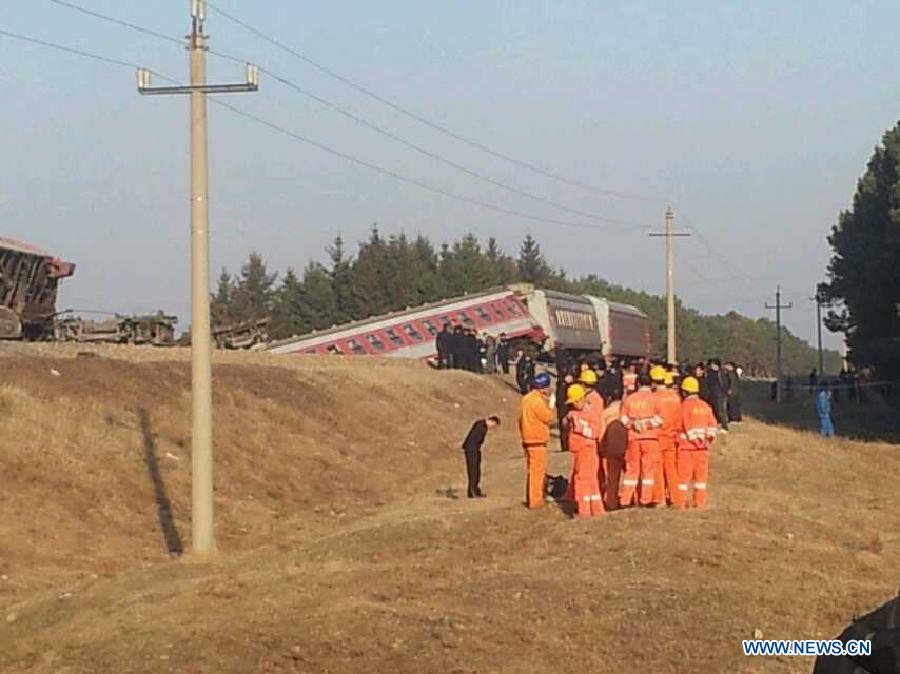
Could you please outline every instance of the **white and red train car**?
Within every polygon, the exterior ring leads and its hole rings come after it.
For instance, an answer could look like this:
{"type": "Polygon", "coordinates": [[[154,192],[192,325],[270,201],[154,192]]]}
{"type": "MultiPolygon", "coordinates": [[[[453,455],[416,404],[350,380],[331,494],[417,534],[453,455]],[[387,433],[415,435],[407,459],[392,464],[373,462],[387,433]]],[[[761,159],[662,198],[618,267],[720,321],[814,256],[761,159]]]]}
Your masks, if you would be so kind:
{"type": "Polygon", "coordinates": [[[524,340],[540,344],[544,338],[540,325],[533,320],[521,295],[514,287],[510,286],[442,301],[334,327],[333,328],[275,342],[268,348],[270,352],[283,354],[292,353],[352,355],[370,355],[426,359],[436,355],[435,337],[445,324],[459,325],[496,336],[505,333],[510,340],[524,340]]]}
{"type": "Polygon", "coordinates": [[[373,355],[427,359],[436,355],[435,338],[445,324],[459,325],[496,336],[504,333],[516,345],[532,344],[535,349],[552,355],[561,351],[568,353],[591,353],[630,358],[650,356],[650,332],[648,317],[633,306],[612,302],[605,299],[535,289],[531,284],[513,284],[458,298],[445,300],[280,341],[269,346],[269,351],[282,354],[293,353],[351,355],[373,355]]]}

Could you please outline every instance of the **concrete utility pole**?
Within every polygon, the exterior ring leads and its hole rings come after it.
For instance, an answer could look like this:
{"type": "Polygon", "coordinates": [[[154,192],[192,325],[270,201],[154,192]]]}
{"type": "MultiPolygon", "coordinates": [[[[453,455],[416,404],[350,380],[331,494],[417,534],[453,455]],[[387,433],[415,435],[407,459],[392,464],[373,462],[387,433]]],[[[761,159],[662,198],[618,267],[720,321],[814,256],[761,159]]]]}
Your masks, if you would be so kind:
{"type": "Polygon", "coordinates": [[[824,303],[822,298],[817,292],[814,297],[808,298],[816,303],[817,337],[818,361],[818,368],[819,378],[823,377],[824,373],[823,335],[822,332],[822,308],[824,303]]]}
{"type": "Polygon", "coordinates": [[[667,363],[672,364],[677,364],[676,325],[675,295],[674,288],[674,260],[673,237],[686,237],[691,235],[686,232],[677,233],[673,231],[674,214],[670,203],[665,212],[665,231],[661,233],[650,233],[651,237],[666,237],[666,274],[667,296],[667,363]]]}
{"type": "Polygon", "coordinates": [[[776,385],[776,402],[780,403],[782,400],[782,344],[781,311],[784,309],[792,309],[792,302],[784,306],[781,302],[781,289],[779,284],[776,289],[776,301],[775,305],[765,304],[766,309],[774,309],[776,312],[776,342],[777,346],[776,361],[777,378],[776,385]]]}
{"type": "Polygon", "coordinates": [[[141,94],[150,95],[182,94],[191,97],[191,208],[190,212],[192,281],[191,290],[192,408],[192,538],[193,552],[200,557],[215,553],[213,482],[211,340],[209,301],[209,259],[207,94],[258,91],[258,69],[248,63],[246,82],[241,84],[209,85],[206,81],[206,36],[203,31],[206,14],[205,0],[191,0],[192,26],[187,45],[190,67],[190,86],[150,87],[151,73],[145,69],[138,70],[138,89],[141,94]]]}

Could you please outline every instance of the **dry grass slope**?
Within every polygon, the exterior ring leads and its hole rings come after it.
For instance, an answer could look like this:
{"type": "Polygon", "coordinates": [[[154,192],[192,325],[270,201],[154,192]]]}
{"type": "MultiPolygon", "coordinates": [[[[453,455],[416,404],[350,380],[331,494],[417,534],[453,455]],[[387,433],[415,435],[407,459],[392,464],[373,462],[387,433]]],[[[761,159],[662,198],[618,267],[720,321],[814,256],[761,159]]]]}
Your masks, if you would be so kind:
{"type": "MultiPolygon", "coordinates": [[[[505,384],[461,374],[435,373],[413,363],[235,354],[220,357],[215,368],[218,536],[221,555],[212,565],[167,557],[166,546],[189,545],[189,372],[184,352],[102,349],[100,358],[74,358],[75,350],[10,347],[3,362],[0,407],[5,429],[0,454],[4,483],[0,508],[0,668],[13,672],[281,672],[466,672],[607,671],[651,667],[660,672],[809,672],[809,660],[744,660],[739,643],[757,630],[773,638],[832,636],[854,615],[878,606],[896,591],[900,553],[900,457],[894,444],[839,441],[827,445],[811,434],[750,421],[731,433],[715,451],[708,512],[628,511],[590,522],[568,521],[555,507],[531,514],[520,507],[522,461],[511,422],[488,442],[484,500],[456,499],[464,485],[458,444],[472,418],[493,411],[512,422],[517,397],[505,384]]],[[[553,455],[554,472],[567,472],[567,456],[553,455]]]]}

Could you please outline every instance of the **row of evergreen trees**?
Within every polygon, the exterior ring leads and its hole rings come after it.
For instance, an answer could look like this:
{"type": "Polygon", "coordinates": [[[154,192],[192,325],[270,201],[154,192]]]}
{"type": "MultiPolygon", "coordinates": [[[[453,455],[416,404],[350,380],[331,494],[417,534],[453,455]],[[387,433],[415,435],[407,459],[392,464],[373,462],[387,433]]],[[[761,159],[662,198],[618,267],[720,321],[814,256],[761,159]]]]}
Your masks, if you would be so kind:
{"type": "MultiPolygon", "coordinates": [[[[339,236],[328,249],[328,265],[310,261],[300,275],[290,268],[281,277],[269,271],[262,257],[254,252],[236,276],[223,269],[212,302],[213,319],[219,322],[248,320],[270,316],[270,334],[277,339],[432,301],[457,296],[513,282],[530,282],[539,287],[578,294],[589,294],[632,304],[646,312],[651,320],[655,353],[665,353],[665,298],[622,288],[593,275],[570,280],[564,270],[549,265],[537,241],[530,235],[525,238],[515,259],[501,250],[493,237],[484,245],[471,233],[451,244],[442,244],[438,250],[421,234],[412,240],[402,234],[383,236],[376,225],[353,257],[339,236]]],[[[775,325],[768,319],[752,320],[733,313],[722,316],[705,316],[678,303],[679,354],[693,361],[717,356],[739,361],[751,372],[774,372],[775,325]]],[[[814,366],[817,357],[809,345],[785,331],[784,340],[785,367],[798,373],[814,366]]],[[[828,353],[831,370],[837,370],[838,354],[828,353]]]]}

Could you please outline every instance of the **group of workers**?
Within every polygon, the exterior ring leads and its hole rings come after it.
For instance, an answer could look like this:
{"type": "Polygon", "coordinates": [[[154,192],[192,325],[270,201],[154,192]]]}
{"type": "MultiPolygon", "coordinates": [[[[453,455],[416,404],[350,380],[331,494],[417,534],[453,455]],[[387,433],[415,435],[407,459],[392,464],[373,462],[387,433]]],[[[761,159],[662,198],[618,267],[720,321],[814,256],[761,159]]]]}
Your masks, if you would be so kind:
{"type": "Polygon", "coordinates": [[[558,394],[564,395],[565,414],[560,419],[560,434],[564,449],[572,454],[572,467],[568,497],[575,505],[575,514],[580,517],[598,516],[606,511],[635,506],[653,507],[665,504],[683,509],[691,505],[700,509],[707,504],[708,452],[720,429],[720,419],[711,405],[700,397],[701,381],[692,374],[647,363],[642,367],[628,368],[622,378],[622,387],[613,386],[607,372],[602,378],[589,365],[581,367],[576,379],[571,371],[564,376],[557,390],[553,391],[551,376],[545,372],[534,375],[530,382],[530,390],[521,400],[519,427],[527,466],[526,501],[529,508],[538,508],[544,504],[548,446],[558,394]]]}

